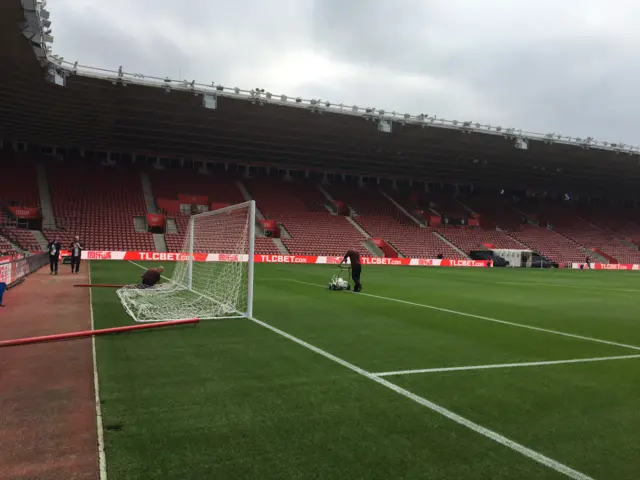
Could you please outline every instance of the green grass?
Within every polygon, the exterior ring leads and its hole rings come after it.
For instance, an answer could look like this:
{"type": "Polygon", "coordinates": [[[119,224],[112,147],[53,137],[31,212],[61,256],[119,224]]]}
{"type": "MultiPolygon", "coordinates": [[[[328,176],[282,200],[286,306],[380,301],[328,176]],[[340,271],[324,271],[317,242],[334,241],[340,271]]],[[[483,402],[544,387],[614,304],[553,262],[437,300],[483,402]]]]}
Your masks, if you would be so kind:
{"type": "MultiPolygon", "coordinates": [[[[448,479],[553,479],[566,477],[460,425],[344,367],[244,318],[204,322],[197,326],[97,338],[97,350],[105,433],[107,467],[109,479],[448,479]]],[[[332,266],[256,265],[255,317],[370,372],[582,358],[635,354],[639,351],[505,325],[374,297],[326,290],[332,266]]],[[[384,377],[389,381],[595,479],[637,480],[640,476],[639,358],[604,362],[418,374],[384,377]]],[[[640,324],[636,315],[640,276],[622,272],[364,267],[363,281],[367,295],[375,295],[622,343],[640,345],[640,324]]],[[[130,324],[113,290],[97,289],[92,293],[96,328],[130,324]]],[[[93,283],[129,283],[139,278],[141,269],[127,262],[92,262],[93,283]]]]}

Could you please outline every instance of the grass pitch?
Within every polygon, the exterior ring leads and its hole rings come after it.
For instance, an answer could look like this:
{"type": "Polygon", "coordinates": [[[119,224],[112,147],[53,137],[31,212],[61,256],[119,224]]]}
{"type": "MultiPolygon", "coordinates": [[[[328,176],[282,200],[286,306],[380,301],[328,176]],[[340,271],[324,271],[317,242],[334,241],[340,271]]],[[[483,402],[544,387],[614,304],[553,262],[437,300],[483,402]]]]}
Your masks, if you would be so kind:
{"type": "MultiPolygon", "coordinates": [[[[640,358],[579,363],[454,370],[384,376],[386,380],[585,475],[564,474],[531,459],[274,332],[244,318],[203,322],[199,326],[96,338],[105,436],[108,479],[432,479],[545,479],[582,478],[637,480],[640,476],[640,358]]],[[[364,295],[327,291],[332,266],[256,265],[255,317],[353,365],[373,373],[592,358],[640,354],[640,350],[542,331],[546,329],[640,347],[640,323],[637,316],[640,275],[630,272],[365,267],[363,273],[364,295]],[[493,319],[541,329],[528,329],[493,319]]],[[[92,293],[96,328],[131,324],[113,290],[97,289],[92,293]]],[[[93,283],[130,283],[139,279],[140,268],[130,263],[104,261],[91,263],[93,283]]]]}

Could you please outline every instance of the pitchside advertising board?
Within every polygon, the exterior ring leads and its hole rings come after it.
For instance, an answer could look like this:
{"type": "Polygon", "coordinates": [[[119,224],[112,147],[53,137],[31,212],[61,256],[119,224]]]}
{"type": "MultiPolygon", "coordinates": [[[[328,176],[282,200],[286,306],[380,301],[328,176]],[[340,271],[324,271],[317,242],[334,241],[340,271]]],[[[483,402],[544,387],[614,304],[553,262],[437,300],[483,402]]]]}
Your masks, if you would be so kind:
{"type": "MultiPolygon", "coordinates": [[[[482,260],[464,260],[397,258],[362,257],[362,265],[369,265],[443,267],[466,267],[485,268],[494,266],[490,261],[482,260]]],[[[184,253],[171,253],[128,251],[82,251],[82,260],[154,261],[171,262],[188,260],[188,255],[184,253]]],[[[304,264],[321,264],[336,265],[342,262],[343,257],[331,256],[266,255],[257,254],[254,257],[254,263],[304,264]]],[[[197,253],[193,255],[195,262],[248,262],[248,255],[235,254],[197,253]]],[[[592,263],[591,268],[597,270],[617,270],[640,271],[640,264],[608,264],[592,263]]],[[[578,269],[587,268],[585,263],[572,263],[569,268],[578,269]]],[[[70,255],[70,251],[62,251],[61,256],[66,257],[70,255]]]]}
{"type": "MultiPolygon", "coordinates": [[[[371,265],[408,266],[459,267],[491,267],[491,262],[481,260],[451,260],[429,259],[397,258],[362,257],[362,265],[371,265]]],[[[144,252],[134,251],[82,251],[82,260],[114,260],[137,261],[188,261],[188,254],[177,253],[144,252]]],[[[336,265],[342,262],[343,257],[329,256],[268,255],[255,254],[254,263],[305,264],[323,264],[336,265]]],[[[248,255],[235,254],[198,253],[194,255],[194,262],[248,262],[248,255]]],[[[62,256],[69,256],[71,252],[63,251],[62,256]]]]}

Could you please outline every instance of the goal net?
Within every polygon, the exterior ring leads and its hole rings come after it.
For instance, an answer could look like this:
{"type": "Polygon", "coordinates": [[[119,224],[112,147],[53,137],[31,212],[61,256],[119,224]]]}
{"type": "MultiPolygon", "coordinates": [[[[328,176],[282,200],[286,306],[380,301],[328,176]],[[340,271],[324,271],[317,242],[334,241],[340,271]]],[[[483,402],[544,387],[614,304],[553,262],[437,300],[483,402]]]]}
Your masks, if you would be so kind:
{"type": "Polygon", "coordinates": [[[134,285],[119,289],[117,293],[127,313],[137,322],[152,322],[193,318],[206,319],[215,319],[252,316],[253,288],[253,271],[255,232],[255,201],[240,204],[191,216],[184,227],[186,231],[180,259],[175,264],[170,278],[163,278],[155,287],[143,289],[134,285]]]}

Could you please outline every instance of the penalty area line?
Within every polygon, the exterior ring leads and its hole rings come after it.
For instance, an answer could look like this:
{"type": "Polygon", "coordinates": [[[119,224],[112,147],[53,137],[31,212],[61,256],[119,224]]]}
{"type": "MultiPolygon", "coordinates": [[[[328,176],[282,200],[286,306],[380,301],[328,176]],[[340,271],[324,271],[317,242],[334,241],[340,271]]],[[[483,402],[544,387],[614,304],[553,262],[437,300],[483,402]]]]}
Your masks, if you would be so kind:
{"type": "MultiPolygon", "coordinates": [[[[368,297],[432,310],[480,320],[521,328],[563,336],[597,343],[610,345],[640,351],[640,346],[631,345],[608,340],[591,337],[550,329],[498,319],[490,317],[458,311],[450,309],[388,297],[365,293],[361,292],[357,293],[353,292],[347,292],[355,295],[368,297]]],[[[297,283],[322,288],[327,288],[321,285],[293,279],[281,278],[282,281],[297,283]]]]}
{"type": "Polygon", "coordinates": [[[553,459],[514,441],[498,433],[476,423],[423,397],[417,395],[403,388],[338,357],[310,344],[267,323],[255,318],[249,318],[249,320],[332,361],[393,391],[451,420],[456,423],[512,450],[536,462],[575,480],[594,480],[593,478],[553,459]]]}
{"type": "Polygon", "coordinates": [[[458,371],[465,371],[491,369],[508,368],[529,367],[553,365],[570,364],[597,362],[640,358],[640,354],[636,355],[614,356],[563,360],[550,361],[528,362],[500,364],[495,364],[468,366],[449,367],[422,369],[393,371],[374,373],[377,377],[396,376],[425,373],[434,373],[458,371]]]}
{"type": "MultiPolygon", "coordinates": [[[[478,434],[483,436],[512,450],[544,466],[562,474],[574,480],[594,480],[593,478],[553,459],[514,441],[498,433],[480,425],[445,408],[394,384],[309,343],[254,317],[254,318],[245,317],[250,321],[342,366],[427,408],[478,434]]],[[[145,268],[134,262],[130,262],[140,268],[145,268]]]]}

